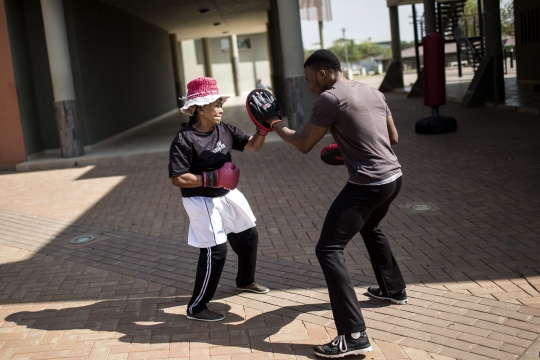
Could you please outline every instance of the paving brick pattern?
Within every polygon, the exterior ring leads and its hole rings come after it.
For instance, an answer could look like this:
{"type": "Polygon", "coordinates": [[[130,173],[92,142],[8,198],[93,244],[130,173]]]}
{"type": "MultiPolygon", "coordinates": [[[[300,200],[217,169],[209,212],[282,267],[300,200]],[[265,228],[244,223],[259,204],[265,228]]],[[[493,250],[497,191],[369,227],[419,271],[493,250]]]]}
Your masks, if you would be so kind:
{"type": "MultiPolygon", "coordinates": [[[[166,175],[166,154],[132,156],[129,160],[109,158],[94,167],[0,175],[0,359],[91,359],[210,358],[214,359],[259,358],[312,358],[311,347],[336,336],[325,283],[313,252],[326,211],[346,180],[345,168],[326,166],[316,158],[321,147],[332,140],[326,137],[309,155],[301,155],[282,142],[269,143],[259,152],[232,155],[242,171],[240,186],[257,215],[260,238],[258,280],[273,289],[268,295],[240,294],[234,288],[235,256],[231,250],[213,308],[227,313],[226,323],[206,324],[187,322],[184,315],[194,276],[198,251],[185,245],[188,222],[178,190],[171,186],[166,175]],[[84,245],[72,245],[67,241],[79,234],[97,234],[99,239],[84,245]]],[[[451,103],[441,111],[458,118],[460,132],[436,137],[414,135],[414,120],[429,113],[420,102],[389,93],[388,97],[400,134],[400,144],[395,147],[405,174],[403,189],[383,224],[408,283],[409,306],[398,306],[368,299],[363,292],[375,280],[361,238],[356,238],[347,249],[347,261],[375,348],[367,359],[517,359],[536,341],[540,330],[540,198],[536,180],[540,174],[536,136],[540,128],[537,117],[482,108],[464,111],[451,103]],[[432,211],[412,212],[406,205],[427,203],[436,206],[432,211]]]]}

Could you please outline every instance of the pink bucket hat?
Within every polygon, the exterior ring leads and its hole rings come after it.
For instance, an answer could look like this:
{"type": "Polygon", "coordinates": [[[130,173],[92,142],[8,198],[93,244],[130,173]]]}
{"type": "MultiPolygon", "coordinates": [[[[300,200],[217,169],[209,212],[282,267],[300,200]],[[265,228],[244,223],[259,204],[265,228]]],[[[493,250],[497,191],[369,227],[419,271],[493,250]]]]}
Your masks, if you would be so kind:
{"type": "Polygon", "coordinates": [[[198,77],[189,82],[187,85],[188,92],[186,96],[181,99],[186,100],[184,106],[180,109],[184,113],[190,115],[192,114],[193,109],[189,109],[193,106],[202,106],[210,104],[221,98],[225,102],[230,96],[220,94],[218,89],[216,80],[214,78],[206,77],[198,77]]]}

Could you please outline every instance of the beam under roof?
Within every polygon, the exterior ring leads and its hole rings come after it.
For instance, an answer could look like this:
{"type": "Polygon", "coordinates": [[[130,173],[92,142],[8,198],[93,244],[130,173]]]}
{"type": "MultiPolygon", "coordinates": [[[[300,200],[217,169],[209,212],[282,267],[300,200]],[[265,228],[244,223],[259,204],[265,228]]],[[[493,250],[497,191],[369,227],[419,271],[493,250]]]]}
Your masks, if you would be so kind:
{"type": "Polygon", "coordinates": [[[136,0],[100,0],[106,3],[123,10],[137,17],[145,20],[177,35],[178,40],[196,39],[206,37],[219,37],[231,34],[240,34],[266,32],[267,13],[270,8],[270,0],[136,0]],[[208,9],[207,13],[201,13],[201,9],[208,9]]]}

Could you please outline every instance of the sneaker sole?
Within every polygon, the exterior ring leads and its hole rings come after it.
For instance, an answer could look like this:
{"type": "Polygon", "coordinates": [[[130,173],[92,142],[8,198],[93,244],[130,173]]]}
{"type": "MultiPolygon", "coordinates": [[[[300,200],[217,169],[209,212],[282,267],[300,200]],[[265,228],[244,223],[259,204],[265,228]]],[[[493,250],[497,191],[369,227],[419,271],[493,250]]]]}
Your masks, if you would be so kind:
{"type": "Polygon", "coordinates": [[[186,315],[187,319],[192,320],[208,322],[215,322],[224,320],[225,317],[224,317],[220,319],[204,319],[193,317],[189,315],[186,315]]]}
{"type": "Polygon", "coordinates": [[[317,356],[327,358],[342,358],[346,356],[353,355],[360,355],[372,351],[372,347],[370,345],[369,347],[362,349],[355,350],[348,352],[334,355],[326,354],[322,354],[315,351],[312,352],[317,356]]]}
{"type": "Polygon", "coordinates": [[[404,305],[408,303],[408,298],[406,299],[401,300],[395,299],[388,297],[378,296],[367,292],[368,296],[378,299],[383,300],[387,300],[399,305],[404,305]]]}
{"type": "Polygon", "coordinates": [[[237,286],[237,290],[242,291],[247,291],[259,294],[264,294],[269,292],[269,289],[268,289],[265,291],[258,291],[250,289],[238,288],[237,286]]]}

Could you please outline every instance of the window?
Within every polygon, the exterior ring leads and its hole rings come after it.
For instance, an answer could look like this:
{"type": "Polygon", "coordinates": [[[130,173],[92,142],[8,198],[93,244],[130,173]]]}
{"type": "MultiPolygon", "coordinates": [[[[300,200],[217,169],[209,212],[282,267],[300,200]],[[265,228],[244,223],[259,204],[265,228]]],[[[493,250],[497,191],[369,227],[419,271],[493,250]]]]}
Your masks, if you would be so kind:
{"type": "Polygon", "coordinates": [[[540,8],[536,8],[530,10],[524,11],[520,13],[520,21],[521,39],[521,43],[533,43],[540,42],[540,8]]]}
{"type": "MultiPolygon", "coordinates": [[[[249,37],[237,37],[237,45],[239,50],[247,50],[251,49],[251,41],[249,37]]],[[[231,38],[223,38],[225,39],[221,39],[221,50],[225,52],[226,52],[230,51],[229,40],[231,38]]]]}

